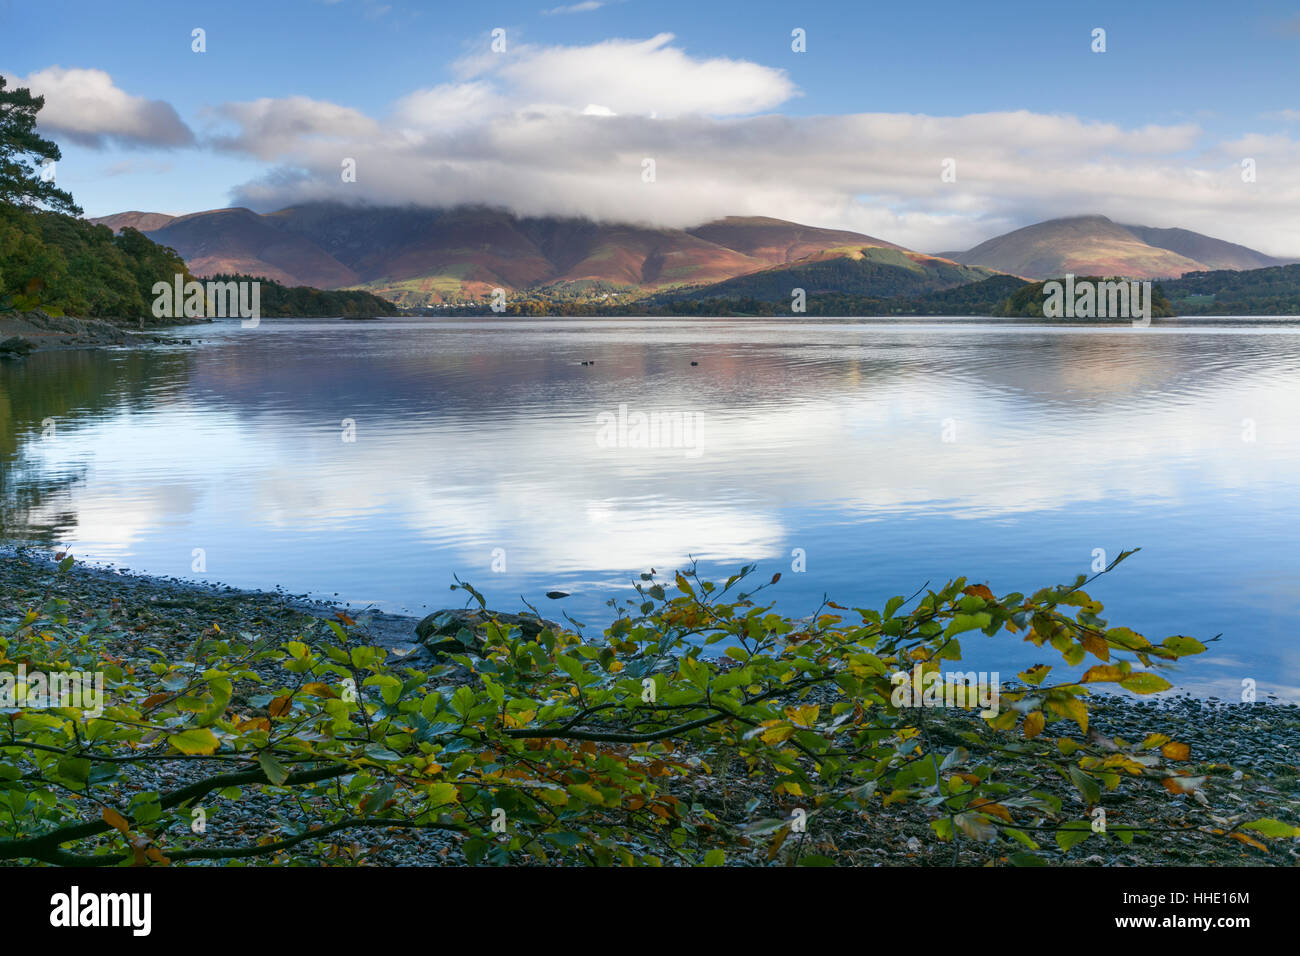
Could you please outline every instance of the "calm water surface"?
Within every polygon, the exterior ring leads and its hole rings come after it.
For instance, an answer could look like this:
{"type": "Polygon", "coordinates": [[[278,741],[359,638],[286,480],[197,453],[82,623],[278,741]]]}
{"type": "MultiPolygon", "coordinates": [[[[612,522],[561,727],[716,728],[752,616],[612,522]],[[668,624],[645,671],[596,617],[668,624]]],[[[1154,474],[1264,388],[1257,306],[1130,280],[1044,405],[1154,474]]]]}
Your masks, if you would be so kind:
{"type": "MultiPolygon", "coordinates": [[[[145,351],[43,353],[0,367],[0,454],[5,539],[70,545],[78,556],[148,572],[325,595],[410,613],[461,603],[447,590],[454,572],[486,593],[494,606],[517,610],[520,594],[599,629],[637,572],[680,568],[693,557],[719,577],[755,561],[763,578],[784,572],[772,594],[784,612],[809,613],[823,596],[861,607],[963,574],[1003,592],[1028,591],[1089,571],[1096,550],[1144,549],[1092,592],[1107,602],[1109,618],[1158,638],[1176,633],[1223,638],[1171,676],[1182,690],[1238,699],[1243,678],[1286,700],[1300,700],[1295,608],[1300,601],[1300,327],[1290,323],[1203,321],[1143,330],[941,321],[478,320],[265,321],[255,330],[230,322],[172,332],[205,341],[145,351]],[[646,448],[602,442],[601,413],[617,414],[691,414],[688,447],[646,448]],[[206,574],[191,571],[196,548],[206,555],[206,574]],[[795,548],[805,554],[806,571],[791,571],[795,548]],[[573,595],[554,604],[542,596],[553,588],[573,595]]],[[[964,642],[968,662],[1007,675],[1047,656],[1014,639],[977,636],[964,642]]]]}

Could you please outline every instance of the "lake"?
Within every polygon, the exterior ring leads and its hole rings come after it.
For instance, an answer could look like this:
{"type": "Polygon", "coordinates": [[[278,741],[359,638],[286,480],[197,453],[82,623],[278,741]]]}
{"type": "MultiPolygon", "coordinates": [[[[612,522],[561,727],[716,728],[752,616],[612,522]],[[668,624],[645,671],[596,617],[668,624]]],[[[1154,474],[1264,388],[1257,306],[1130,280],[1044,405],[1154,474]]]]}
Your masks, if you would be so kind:
{"type": "MultiPolygon", "coordinates": [[[[1300,324],[1282,321],[1185,320],[1141,329],[962,320],[477,319],[265,320],[253,330],[229,320],[165,333],[204,341],[142,350],[51,352],[0,365],[0,452],[5,540],[68,545],[78,557],[146,572],[317,595],[414,615],[463,602],[447,589],[457,573],[504,610],[518,610],[522,594],[552,617],[565,611],[597,632],[640,571],[670,572],[694,559],[721,579],[748,562],[784,577],[769,593],[784,613],[809,614],[823,597],[861,608],[963,575],[1003,593],[1067,581],[1127,547],[1143,550],[1092,588],[1111,620],[1158,639],[1173,633],[1222,638],[1169,676],[1181,691],[1240,700],[1242,680],[1256,680],[1260,699],[1300,700],[1295,609],[1300,600],[1300,324]]],[[[965,639],[966,665],[1011,674],[1050,655],[1009,636],[965,639]]]]}

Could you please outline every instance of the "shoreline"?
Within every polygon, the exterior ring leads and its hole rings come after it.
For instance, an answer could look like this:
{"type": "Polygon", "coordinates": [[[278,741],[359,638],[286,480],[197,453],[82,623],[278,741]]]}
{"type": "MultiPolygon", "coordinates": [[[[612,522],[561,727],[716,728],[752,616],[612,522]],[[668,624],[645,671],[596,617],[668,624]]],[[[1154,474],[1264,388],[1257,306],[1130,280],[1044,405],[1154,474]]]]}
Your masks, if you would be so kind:
{"type": "Polygon", "coordinates": [[[150,330],[207,324],[210,320],[179,319],[104,319],[50,316],[38,309],[24,312],[0,313],[0,359],[18,359],[37,352],[101,349],[113,347],[141,347],[157,344],[194,344],[194,339],[166,339],[150,334],[150,330]]]}
{"type": "MultiPolygon", "coordinates": [[[[374,643],[389,649],[408,653],[419,646],[415,627],[424,618],[370,609],[357,610],[344,601],[332,601],[305,594],[293,594],[278,586],[270,590],[240,588],[218,582],[206,583],[175,577],[160,576],[107,564],[91,564],[78,561],[67,574],[123,591],[125,596],[143,595],[157,605],[165,607],[180,599],[191,598],[203,603],[251,602],[258,605],[277,605],[287,610],[323,620],[334,619],[336,611],[344,610],[365,626],[374,643]]],[[[0,594],[7,594],[9,579],[2,563],[15,559],[25,562],[52,576],[57,570],[57,562],[37,546],[21,545],[0,545],[0,594]]]]}

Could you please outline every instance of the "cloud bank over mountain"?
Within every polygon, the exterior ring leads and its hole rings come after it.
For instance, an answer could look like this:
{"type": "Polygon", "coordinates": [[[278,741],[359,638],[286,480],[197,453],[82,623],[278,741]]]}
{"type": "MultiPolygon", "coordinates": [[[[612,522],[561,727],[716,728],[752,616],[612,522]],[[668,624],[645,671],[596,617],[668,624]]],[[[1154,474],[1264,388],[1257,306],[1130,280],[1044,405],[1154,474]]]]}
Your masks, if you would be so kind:
{"type": "MultiPolygon", "coordinates": [[[[799,90],[786,71],[742,59],[695,57],[665,32],[647,39],[613,39],[582,45],[516,45],[463,58],[453,66],[454,81],[403,92],[378,111],[301,95],[211,104],[200,119],[197,148],[254,159],[265,166],[261,176],[231,186],[231,202],[264,211],[315,200],[436,206],[483,203],[526,215],[557,215],[685,227],[726,215],[762,215],[885,236],[917,249],[965,248],[1024,224],[1060,216],[1101,213],[1117,221],[1190,227],[1281,255],[1300,253],[1300,142],[1285,132],[1268,132],[1216,140],[1194,122],[1126,127],[1102,120],[1019,110],[952,116],[878,112],[802,116],[799,90]],[[342,180],[345,160],[355,161],[356,182],[342,180]],[[1254,182],[1243,179],[1243,160],[1253,160],[1254,182]],[[956,181],[941,177],[948,159],[956,181]]],[[[49,97],[42,124],[79,142],[187,146],[195,135],[167,103],[120,91],[102,71],[49,69],[27,78],[49,97]]]]}

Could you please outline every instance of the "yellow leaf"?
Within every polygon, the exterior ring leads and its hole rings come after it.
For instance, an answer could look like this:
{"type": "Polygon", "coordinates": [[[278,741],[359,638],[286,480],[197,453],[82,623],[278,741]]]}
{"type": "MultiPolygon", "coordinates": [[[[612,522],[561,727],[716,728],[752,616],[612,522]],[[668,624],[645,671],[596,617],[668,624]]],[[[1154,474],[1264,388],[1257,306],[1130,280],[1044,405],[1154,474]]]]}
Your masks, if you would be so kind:
{"type": "Polygon", "coordinates": [[[1042,711],[1034,711],[1025,717],[1023,728],[1024,735],[1027,739],[1031,739],[1042,733],[1045,725],[1045,719],[1042,711]]]}
{"type": "Polygon", "coordinates": [[[531,709],[516,712],[512,714],[508,712],[505,716],[505,722],[508,727],[524,727],[536,717],[536,710],[531,709]]]}
{"type": "Polygon", "coordinates": [[[1121,769],[1135,776],[1141,776],[1144,770],[1144,764],[1124,754],[1113,754],[1104,759],[1101,764],[1102,768],[1121,769]]]}
{"type": "Polygon", "coordinates": [[[1035,686],[1040,685],[1052,668],[1048,665],[1038,664],[1021,673],[1018,675],[1024,682],[1035,686]]]}
{"type": "Polygon", "coordinates": [[[789,827],[784,826],[777,830],[769,847],[767,855],[768,860],[774,859],[783,843],[785,842],[791,831],[789,827]]]}
{"type": "Polygon", "coordinates": [[[815,726],[819,713],[819,704],[799,707],[786,707],[784,713],[794,725],[805,728],[811,728],[815,726]]]}
{"type": "Polygon", "coordinates": [[[568,791],[578,796],[589,802],[596,804],[601,804],[605,801],[599,790],[590,784],[582,783],[573,784],[568,787],[568,791]]]}
{"type": "Polygon", "coordinates": [[[326,698],[337,698],[338,694],[328,684],[317,682],[310,682],[303,685],[300,692],[312,696],[326,698]]]}
{"type": "Polygon", "coordinates": [[[1089,668],[1081,678],[1081,682],[1106,682],[1119,681],[1128,676],[1116,665],[1096,665],[1089,668]]]}
{"type": "Polygon", "coordinates": [[[1060,708],[1080,727],[1081,732],[1086,734],[1088,730],[1088,713],[1086,704],[1079,698],[1071,696],[1059,701],[1060,708]]]}
{"type": "Polygon", "coordinates": [[[777,744],[787,739],[793,735],[796,729],[793,725],[785,723],[780,723],[766,729],[761,733],[761,738],[764,743],[771,744],[777,744]]]}

